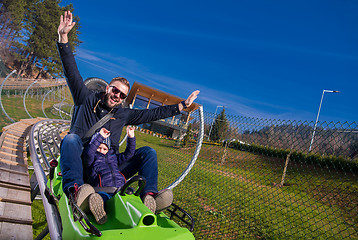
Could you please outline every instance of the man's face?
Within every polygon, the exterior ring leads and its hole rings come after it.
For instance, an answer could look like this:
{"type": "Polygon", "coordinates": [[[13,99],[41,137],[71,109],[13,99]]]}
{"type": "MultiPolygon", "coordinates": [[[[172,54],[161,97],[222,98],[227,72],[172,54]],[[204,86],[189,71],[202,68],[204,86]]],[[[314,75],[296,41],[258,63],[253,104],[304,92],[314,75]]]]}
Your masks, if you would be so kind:
{"type": "Polygon", "coordinates": [[[107,106],[111,108],[112,108],[118,105],[123,102],[129,91],[129,88],[124,84],[118,81],[114,81],[116,82],[112,82],[106,89],[106,99],[105,101],[107,106]]]}

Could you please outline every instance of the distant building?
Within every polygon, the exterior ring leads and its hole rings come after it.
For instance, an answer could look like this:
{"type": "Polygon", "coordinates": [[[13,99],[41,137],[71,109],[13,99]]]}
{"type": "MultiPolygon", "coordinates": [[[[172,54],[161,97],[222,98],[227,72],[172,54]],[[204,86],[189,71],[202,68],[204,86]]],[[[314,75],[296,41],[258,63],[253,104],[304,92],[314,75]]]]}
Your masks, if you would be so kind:
{"type": "MultiPolygon", "coordinates": [[[[134,82],[133,86],[132,86],[125,103],[125,106],[131,105],[133,109],[147,109],[154,108],[160,106],[175,104],[179,103],[185,99],[180,98],[178,97],[153,88],[137,82],[134,82]]],[[[182,111],[182,114],[165,119],[160,120],[153,122],[140,125],[143,128],[174,138],[174,139],[179,138],[185,133],[188,125],[189,120],[192,119],[190,116],[192,112],[199,108],[199,104],[193,103],[190,107],[182,111]]]]}

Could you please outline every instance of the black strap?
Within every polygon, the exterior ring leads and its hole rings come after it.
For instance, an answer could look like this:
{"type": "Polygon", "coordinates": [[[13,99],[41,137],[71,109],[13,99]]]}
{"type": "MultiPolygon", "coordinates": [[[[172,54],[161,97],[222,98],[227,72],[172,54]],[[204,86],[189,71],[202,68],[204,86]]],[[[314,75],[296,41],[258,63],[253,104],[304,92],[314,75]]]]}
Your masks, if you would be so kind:
{"type": "Polygon", "coordinates": [[[103,117],[95,124],[90,128],[84,137],[84,138],[88,138],[92,136],[98,128],[102,127],[105,123],[107,123],[110,119],[111,118],[113,117],[114,113],[111,112],[107,114],[103,117]]]}
{"type": "Polygon", "coordinates": [[[97,192],[104,192],[112,194],[116,193],[118,190],[118,188],[116,187],[93,187],[96,193],[97,192]]]}

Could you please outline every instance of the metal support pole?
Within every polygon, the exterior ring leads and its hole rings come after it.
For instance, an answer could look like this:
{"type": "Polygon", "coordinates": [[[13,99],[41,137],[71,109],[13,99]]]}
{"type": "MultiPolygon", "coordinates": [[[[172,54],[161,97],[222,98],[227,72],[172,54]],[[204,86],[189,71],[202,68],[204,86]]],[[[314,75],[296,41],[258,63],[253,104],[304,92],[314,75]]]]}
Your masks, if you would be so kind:
{"type": "Polygon", "coordinates": [[[23,98],[23,102],[24,108],[26,112],[31,119],[33,118],[29,113],[26,107],[25,101],[28,90],[30,89],[32,85],[33,85],[39,80],[36,80],[36,81],[30,84],[26,90],[24,95],[23,98]]]}
{"type": "Polygon", "coordinates": [[[45,117],[48,118],[48,117],[45,113],[44,108],[44,104],[45,98],[46,98],[48,94],[49,94],[54,90],[51,90],[47,93],[46,93],[42,101],[42,110],[45,117]]]}
{"type": "Polygon", "coordinates": [[[2,90],[4,85],[6,81],[10,76],[16,72],[16,70],[13,70],[4,80],[1,85],[0,90],[0,103],[2,110],[8,119],[14,123],[15,122],[6,112],[4,108],[1,100],[2,90]]]}

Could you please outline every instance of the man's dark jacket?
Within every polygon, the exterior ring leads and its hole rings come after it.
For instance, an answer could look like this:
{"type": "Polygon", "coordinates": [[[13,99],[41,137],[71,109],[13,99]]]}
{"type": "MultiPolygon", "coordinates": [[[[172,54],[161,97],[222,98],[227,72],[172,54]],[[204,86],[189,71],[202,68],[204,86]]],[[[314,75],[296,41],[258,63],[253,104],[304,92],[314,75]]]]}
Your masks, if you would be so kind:
{"type": "MultiPolygon", "coordinates": [[[[73,53],[69,44],[56,43],[57,45],[62,62],[65,76],[74,101],[76,112],[75,116],[72,120],[70,132],[79,135],[86,144],[91,138],[83,139],[89,129],[104,116],[108,113],[111,109],[106,106],[103,100],[104,94],[98,93],[96,94],[91,91],[84,85],[83,80],[78,70],[73,53]],[[99,100],[100,102],[95,110],[95,107],[99,100]]],[[[103,127],[107,129],[111,132],[110,138],[111,142],[111,148],[115,149],[116,153],[118,150],[118,145],[122,131],[122,128],[126,125],[136,125],[169,117],[180,114],[178,104],[163,106],[151,109],[139,110],[124,108],[120,105],[116,107],[112,110],[114,113],[113,119],[107,122],[103,127]]]]}

